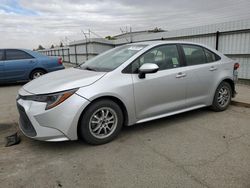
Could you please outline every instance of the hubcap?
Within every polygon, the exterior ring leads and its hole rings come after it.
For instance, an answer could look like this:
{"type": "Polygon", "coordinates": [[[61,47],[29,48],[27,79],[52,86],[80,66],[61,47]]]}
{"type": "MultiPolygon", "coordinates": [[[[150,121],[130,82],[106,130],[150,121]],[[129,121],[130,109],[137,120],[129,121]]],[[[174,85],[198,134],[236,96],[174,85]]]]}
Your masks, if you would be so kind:
{"type": "Polygon", "coordinates": [[[35,72],[33,75],[33,79],[35,79],[43,75],[43,72],[35,72]]]}
{"type": "Polygon", "coordinates": [[[92,115],[89,122],[89,128],[90,132],[93,136],[97,138],[102,139],[109,137],[115,130],[117,126],[117,116],[116,112],[112,109],[108,107],[104,107],[95,111],[92,115]]]}
{"type": "Polygon", "coordinates": [[[222,87],[219,91],[218,98],[217,100],[219,105],[222,107],[224,107],[228,104],[230,97],[230,92],[228,88],[224,87],[222,87]]]}

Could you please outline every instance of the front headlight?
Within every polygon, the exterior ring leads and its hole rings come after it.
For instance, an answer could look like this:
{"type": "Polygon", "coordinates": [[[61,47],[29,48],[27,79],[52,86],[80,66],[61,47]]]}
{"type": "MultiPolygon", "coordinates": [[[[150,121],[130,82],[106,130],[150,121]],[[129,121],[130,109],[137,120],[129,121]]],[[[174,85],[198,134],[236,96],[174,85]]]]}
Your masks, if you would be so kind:
{"type": "Polygon", "coordinates": [[[45,110],[47,110],[52,108],[58,105],[63,102],[75,93],[78,89],[74,89],[72,90],[64,91],[62,92],[42,95],[23,96],[21,98],[25,100],[30,100],[34,101],[47,103],[45,110]]]}

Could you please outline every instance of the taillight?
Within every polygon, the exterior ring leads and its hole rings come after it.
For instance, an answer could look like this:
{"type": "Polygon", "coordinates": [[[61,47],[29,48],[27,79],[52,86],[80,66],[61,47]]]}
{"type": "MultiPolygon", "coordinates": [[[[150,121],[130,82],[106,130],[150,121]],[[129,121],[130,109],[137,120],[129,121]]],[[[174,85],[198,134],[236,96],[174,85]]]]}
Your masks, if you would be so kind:
{"type": "Polygon", "coordinates": [[[62,65],[63,64],[62,59],[63,58],[59,58],[58,60],[58,64],[62,65]]]}
{"type": "Polygon", "coordinates": [[[235,63],[234,66],[234,70],[237,70],[240,66],[240,64],[239,63],[235,63]]]}

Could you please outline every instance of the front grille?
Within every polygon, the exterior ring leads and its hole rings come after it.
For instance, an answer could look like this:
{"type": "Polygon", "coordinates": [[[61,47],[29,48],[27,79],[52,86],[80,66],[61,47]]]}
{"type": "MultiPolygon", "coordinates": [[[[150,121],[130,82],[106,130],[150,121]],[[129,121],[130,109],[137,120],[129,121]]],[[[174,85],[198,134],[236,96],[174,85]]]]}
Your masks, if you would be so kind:
{"type": "Polygon", "coordinates": [[[33,137],[37,135],[37,134],[35,130],[26,113],[24,108],[20,105],[17,102],[17,107],[19,112],[20,118],[19,117],[20,127],[24,133],[28,136],[33,137]]]}

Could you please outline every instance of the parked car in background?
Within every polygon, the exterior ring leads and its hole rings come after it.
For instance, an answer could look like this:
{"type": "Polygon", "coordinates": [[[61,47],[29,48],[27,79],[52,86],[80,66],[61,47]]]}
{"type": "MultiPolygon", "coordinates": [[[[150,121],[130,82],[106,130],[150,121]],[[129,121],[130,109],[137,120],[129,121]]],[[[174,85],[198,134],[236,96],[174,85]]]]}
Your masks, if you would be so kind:
{"type": "Polygon", "coordinates": [[[115,138],[123,126],[127,126],[160,118],[208,106],[217,111],[226,110],[235,94],[235,83],[237,76],[238,63],[215,50],[203,45],[185,42],[163,41],[145,42],[125,45],[110,50],[87,61],[78,67],[55,72],[44,76],[28,83],[19,90],[17,101],[20,117],[19,125],[25,135],[35,139],[47,141],[57,141],[74,140],[81,138],[91,144],[104,144],[115,138]]]}
{"type": "Polygon", "coordinates": [[[24,49],[0,49],[0,83],[19,82],[25,81],[32,80],[39,77],[44,74],[54,71],[64,69],[61,58],[53,57],[49,57],[33,51],[24,49]]]}

